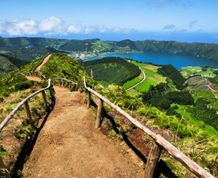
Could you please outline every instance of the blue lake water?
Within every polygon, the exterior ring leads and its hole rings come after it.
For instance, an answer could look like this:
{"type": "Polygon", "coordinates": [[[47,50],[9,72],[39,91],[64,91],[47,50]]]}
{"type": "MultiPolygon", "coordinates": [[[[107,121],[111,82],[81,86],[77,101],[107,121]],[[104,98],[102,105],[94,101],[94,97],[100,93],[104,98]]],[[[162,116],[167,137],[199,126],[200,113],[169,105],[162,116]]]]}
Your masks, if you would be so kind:
{"type": "Polygon", "coordinates": [[[171,64],[178,69],[181,69],[182,67],[191,66],[208,66],[216,68],[218,68],[218,61],[211,60],[207,59],[193,57],[187,56],[177,55],[158,53],[117,53],[113,52],[115,53],[105,53],[98,56],[88,58],[85,60],[93,60],[100,59],[103,57],[107,57],[111,56],[114,57],[129,58],[133,59],[137,61],[151,63],[160,65],[171,64]]]}

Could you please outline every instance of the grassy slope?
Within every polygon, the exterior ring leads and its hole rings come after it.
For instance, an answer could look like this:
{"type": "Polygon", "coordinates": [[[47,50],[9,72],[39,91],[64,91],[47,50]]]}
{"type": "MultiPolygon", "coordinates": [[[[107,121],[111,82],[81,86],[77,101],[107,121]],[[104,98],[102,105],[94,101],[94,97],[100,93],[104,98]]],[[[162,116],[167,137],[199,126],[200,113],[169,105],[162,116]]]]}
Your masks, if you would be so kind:
{"type": "MultiPolygon", "coordinates": [[[[26,86],[22,83],[28,82],[25,76],[32,71],[41,63],[41,59],[38,59],[29,64],[25,65],[21,69],[10,72],[9,73],[0,75],[0,122],[16,107],[19,102],[27,96],[45,85],[45,83],[31,82],[27,88],[21,88],[18,90],[16,89],[16,85],[26,86]]],[[[31,137],[37,127],[34,127],[27,122],[26,112],[24,108],[20,109],[14,118],[17,119],[12,119],[6,129],[1,132],[0,145],[0,158],[3,154],[3,161],[7,160],[10,164],[11,167],[16,160],[21,148],[26,139],[31,137]],[[9,139],[11,144],[7,144],[9,139]]],[[[46,77],[63,77],[77,81],[81,80],[85,73],[84,69],[78,62],[67,56],[53,55],[52,59],[43,67],[43,72],[46,77]]],[[[32,111],[32,119],[36,121],[36,125],[39,119],[45,114],[46,109],[41,95],[37,95],[29,101],[30,107],[32,111]]],[[[49,96],[47,98],[50,103],[49,96]]]]}
{"type": "MultiPolygon", "coordinates": [[[[141,97],[134,97],[125,92],[121,87],[116,86],[111,86],[103,89],[103,94],[107,96],[111,101],[115,102],[122,108],[124,108],[130,112],[140,121],[151,127],[154,127],[170,131],[169,133],[173,133],[174,139],[170,141],[177,147],[194,160],[198,162],[202,166],[206,169],[210,169],[215,175],[217,174],[216,167],[214,164],[218,149],[218,132],[212,127],[208,125],[201,121],[196,120],[186,109],[185,106],[178,105],[178,112],[183,115],[182,119],[175,116],[170,116],[166,114],[166,112],[160,110],[154,107],[151,107],[142,102],[141,97]]],[[[176,162],[171,160],[167,157],[163,156],[164,160],[167,160],[167,163],[182,177],[186,177],[187,173],[187,170],[176,162]]]]}
{"type": "Polygon", "coordinates": [[[28,61],[23,61],[15,58],[13,57],[8,56],[4,54],[0,54],[0,73],[7,72],[17,69],[17,68],[22,66],[26,64],[27,62],[28,61]]]}
{"type": "Polygon", "coordinates": [[[66,78],[73,81],[78,82],[80,82],[85,74],[84,68],[82,66],[79,62],[68,56],[64,55],[57,54],[53,54],[45,65],[43,66],[41,71],[44,76],[46,76],[46,78],[66,78]]]}
{"type": "Polygon", "coordinates": [[[3,72],[7,72],[13,70],[14,70],[18,67],[16,66],[9,60],[10,59],[4,56],[1,56],[0,54],[0,73],[3,72]]]}
{"type": "MultiPolygon", "coordinates": [[[[145,74],[146,76],[146,80],[135,88],[134,90],[138,91],[139,92],[144,92],[149,90],[150,86],[154,86],[158,85],[158,84],[166,81],[166,78],[157,73],[158,67],[154,65],[144,63],[140,63],[135,61],[132,61],[130,62],[137,66],[141,68],[145,74]]],[[[142,80],[142,75],[141,75],[129,81],[124,84],[123,87],[126,89],[134,85],[140,81],[142,80]]]]}
{"type": "Polygon", "coordinates": [[[85,68],[88,73],[90,73],[91,69],[93,72],[93,76],[95,80],[100,81],[102,85],[106,86],[113,83],[117,84],[121,84],[130,79],[135,77],[136,76],[140,73],[140,70],[134,65],[122,59],[116,58],[103,58],[105,59],[87,62],[84,63],[85,68]]]}
{"type": "Polygon", "coordinates": [[[214,71],[218,70],[218,69],[212,68],[205,68],[198,66],[193,66],[195,67],[190,66],[189,67],[185,67],[181,69],[181,75],[182,73],[183,77],[188,78],[191,76],[196,75],[202,75],[200,76],[205,77],[212,78],[216,76],[214,72],[214,71]]]}

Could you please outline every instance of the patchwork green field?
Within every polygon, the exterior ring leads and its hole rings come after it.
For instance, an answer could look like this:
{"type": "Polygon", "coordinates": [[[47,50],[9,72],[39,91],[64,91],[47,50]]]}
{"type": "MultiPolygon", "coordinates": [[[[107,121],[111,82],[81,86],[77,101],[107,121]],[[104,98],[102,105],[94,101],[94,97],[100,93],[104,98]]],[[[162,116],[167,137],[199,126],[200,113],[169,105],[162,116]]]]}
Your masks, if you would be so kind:
{"type": "Polygon", "coordinates": [[[194,67],[192,66],[188,66],[190,67],[185,67],[181,69],[181,75],[182,73],[183,77],[188,78],[195,75],[199,75],[203,77],[205,77],[212,78],[216,76],[215,71],[218,71],[218,69],[206,67],[194,66],[194,67]]]}
{"type": "MultiPolygon", "coordinates": [[[[161,75],[157,72],[159,67],[154,65],[145,63],[141,63],[134,61],[128,61],[135,65],[141,68],[142,72],[144,72],[146,77],[145,81],[140,84],[133,89],[132,90],[135,90],[139,92],[143,92],[148,91],[148,90],[151,86],[155,86],[161,83],[165,83],[166,82],[166,78],[161,75]]],[[[140,76],[138,76],[135,78],[125,83],[124,83],[123,87],[126,89],[130,88],[131,87],[139,82],[143,79],[143,75],[141,72],[140,76]]],[[[131,92],[133,91],[129,91],[131,92]]]]}

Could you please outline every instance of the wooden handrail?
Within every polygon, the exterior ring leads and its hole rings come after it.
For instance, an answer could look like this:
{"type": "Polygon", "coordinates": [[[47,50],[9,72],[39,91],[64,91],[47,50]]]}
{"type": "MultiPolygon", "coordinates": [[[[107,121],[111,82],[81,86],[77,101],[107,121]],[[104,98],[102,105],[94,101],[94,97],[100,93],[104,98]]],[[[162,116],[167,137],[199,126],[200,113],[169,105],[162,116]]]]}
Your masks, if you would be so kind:
{"type": "MultiPolygon", "coordinates": [[[[84,78],[84,86],[87,92],[89,93],[89,92],[93,94],[102,101],[109,105],[110,107],[114,109],[118,112],[124,116],[132,123],[137,127],[142,130],[154,140],[157,145],[161,147],[160,149],[164,149],[165,150],[173,157],[183,165],[195,175],[198,177],[203,178],[213,178],[215,177],[200,166],[195,162],[188,157],[174,146],[164,138],[160,135],[155,133],[152,131],[147,127],[142,124],[136,119],[131,116],[126,112],[106,98],[94,90],[87,86],[85,76],[84,78]]],[[[99,119],[98,117],[96,122],[100,122],[97,120],[99,119]]],[[[102,104],[100,101],[99,103],[102,105],[102,104]]],[[[149,160],[146,162],[149,163],[149,160]]],[[[98,110],[98,114],[99,116],[99,112],[98,110]]],[[[87,102],[90,103],[90,101],[87,102]]],[[[150,170],[145,170],[148,171],[150,170]]]]}
{"type": "MultiPolygon", "coordinates": [[[[30,112],[29,114],[29,110],[28,106],[29,108],[28,102],[31,98],[46,90],[50,89],[52,87],[51,82],[51,81],[49,78],[48,82],[48,86],[37,91],[33,93],[28,96],[17,105],[16,108],[13,109],[9,114],[0,124],[0,131],[2,131],[2,130],[13,117],[20,108],[24,105],[25,105],[25,109],[26,107],[28,117],[31,117],[30,112]]],[[[30,119],[32,118],[28,118],[30,119]]]]}
{"type": "Polygon", "coordinates": [[[55,78],[52,80],[63,80],[73,84],[77,85],[77,83],[68,79],[64,78],[55,78]]]}
{"type": "Polygon", "coordinates": [[[77,88],[78,84],[79,83],[77,83],[65,78],[54,78],[52,79],[54,83],[63,87],[67,87],[71,90],[73,90],[77,88]]]}

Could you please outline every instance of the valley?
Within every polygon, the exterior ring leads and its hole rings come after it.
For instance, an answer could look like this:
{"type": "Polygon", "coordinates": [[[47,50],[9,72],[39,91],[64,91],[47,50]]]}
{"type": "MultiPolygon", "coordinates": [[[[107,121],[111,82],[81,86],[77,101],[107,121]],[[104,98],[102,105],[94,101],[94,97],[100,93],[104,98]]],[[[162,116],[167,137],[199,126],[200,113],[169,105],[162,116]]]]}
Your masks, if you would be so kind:
{"type": "MultiPolygon", "coordinates": [[[[121,53],[117,56],[118,53],[108,53],[88,52],[92,50],[83,46],[83,42],[77,41],[71,45],[78,45],[77,51],[72,52],[68,51],[69,46],[61,47],[67,41],[63,41],[53,46],[57,53],[47,56],[48,50],[43,57],[36,56],[35,60],[29,60],[28,64],[23,59],[20,64],[19,59],[10,60],[7,56],[8,63],[2,58],[3,63],[11,70],[5,70],[0,76],[0,82],[1,86],[0,93],[0,102],[1,120],[22,96],[44,85],[42,81],[30,81],[27,76],[34,71],[38,71],[42,75],[52,79],[59,78],[64,78],[71,81],[79,82],[80,90],[84,92],[83,83],[83,75],[87,77],[88,84],[117,105],[133,115],[141,122],[153,130],[161,134],[165,135],[168,140],[192,159],[215,175],[218,173],[216,154],[218,149],[218,142],[217,138],[218,134],[218,116],[217,112],[218,108],[218,69],[214,67],[202,66],[183,66],[182,68],[167,64],[163,65],[151,63],[147,63],[142,60],[130,58],[135,53],[121,53]],[[87,55],[94,54],[95,58],[81,59],[75,55],[83,53],[87,55]],[[188,145],[196,145],[193,149],[186,146],[188,145]],[[10,101],[11,96],[16,99],[10,101]],[[73,53],[75,57],[69,57],[73,53]],[[41,60],[48,56],[47,60],[41,60]]],[[[181,165],[176,163],[167,155],[162,155],[161,159],[180,177],[185,177],[189,174],[181,165]]],[[[135,129],[127,124],[118,122],[119,128],[128,135],[134,138],[135,129]]],[[[107,126],[105,131],[107,136],[112,139],[119,138],[116,133],[112,128],[107,126]]],[[[33,129],[25,126],[26,131],[19,131],[18,135],[22,133],[22,137],[31,136],[33,129]]],[[[36,99],[35,103],[31,107],[35,110],[42,110],[42,105],[36,108],[36,103],[41,103],[41,100],[36,99]]],[[[97,39],[98,43],[94,46],[100,50],[103,48],[109,48],[108,45],[102,45],[97,39]]],[[[2,154],[5,155],[7,151],[4,147],[4,142],[2,142],[2,154]]],[[[86,47],[96,42],[91,40],[86,42],[86,47]]],[[[119,43],[119,51],[127,44],[119,43]]],[[[132,49],[137,47],[128,43],[132,49]]],[[[107,111],[112,112],[109,108],[105,107],[107,111]]],[[[41,112],[35,112],[36,117],[41,112]]],[[[20,118],[25,117],[22,112],[20,118]]],[[[149,142],[146,138],[144,141],[149,142]]]]}
{"type": "Polygon", "coordinates": [[[0,0],[1,11],[0,16],[0,178],[182,178],[218,178],[218,22],[218,0],[103,0],[56,1],[48,0],[0,0]]]}

